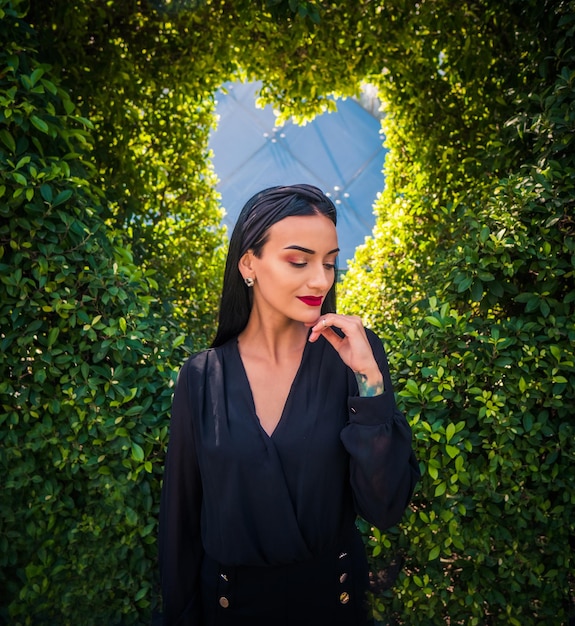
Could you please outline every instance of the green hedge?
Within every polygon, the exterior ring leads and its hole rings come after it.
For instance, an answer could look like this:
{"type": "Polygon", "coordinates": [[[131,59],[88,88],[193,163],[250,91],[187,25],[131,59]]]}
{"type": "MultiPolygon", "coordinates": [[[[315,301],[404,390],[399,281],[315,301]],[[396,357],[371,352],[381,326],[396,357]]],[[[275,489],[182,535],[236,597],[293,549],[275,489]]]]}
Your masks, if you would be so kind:
{"type": "Polygon", "coordinates": [[[0,50],[0,233],[1,247],[0,354],[0,468],[3,478],[0,508],[0,621],[13,624],[92,624],[141,623],[139,615],[150,612],[156,561],[156,524],[159,488],[174,370],[183,357],[176,347],[184,339],[150,310],[153,279],[135,266],[125,245],[100,217],[102,197],[87,181],[92,168],[83,156],[90,146],[89,122],[82,117],[51,71],[35,59],[33,34],[8,3],[2,1],[2,40],[12,42],[0,50]]]}
{"type": "MultiPolygon", "coordinates": [[[[416,186],[422,181],[406,182],[398,171],[380,202],[376,238],[361,251],[347,277],[346,307],[354,313],[368,299],[368,317],[385,337],[397,375],[398,398],[412,425],[424,474],[409,513],[402,525],[382,536],[376,531],[370,538],[374,572],[404,564],[394,587],[374,598],[374,610],[388,624],[565,624],[575,615],[573,596],[575,495],[573,472],[575,457],[575,210],[575,53],[567,43],[575,29],[573,3],[552,17],[554,38],[546,40],[550,23],[539,22],[541,47],[518,76],[514,88],[514,113],[502,127],[494,126],[490,149],[498,148],[490,165],[508,169],[507,178],[483,178],[464,192],[438,188],[434,207],[444,224],[434,228],[443,238],[416,237],[430,225],[417,219],[417,209],[425,209],[416,186]]],[[[390,133],[391,150],[417,151],[401,131],[390,133]]],[[[403,163],[388,163],[393,174],[403,163]]],[[[434,190],[431,168],[426,183],[434,190]]]]}
{"type": "Polygon", "coordinates": [[[189,3],[137,0],[126,3],[0,0],[0,465],[5,479],[0,508],[0,619],[15,624],[148,624],[159,604],[156,555],[157,512],[173,379],[188,350],[204,346],[213,326],[213,298],[220,281],[223,237],[207,147],[216,87],[237,76],[263,80],[262,100],[276,104],[282,118],[306,119],[333,106],[330,95],[354,96],[365,79],[377,85],[385,108],[384,130],[390,148],[373,237],[359,252],[342,286],[341,308],[361,315],[386,340],[400,404],[412,422],[423,478],[403,522],[384,534],[363,524],[379,589],[373,598],[374,613],[389,624],[564,624],[573,612],[573,418],[575,379],[573,174],[575,2],[563,0],[476,0],[321,2],[282,0],[189,3]]]}

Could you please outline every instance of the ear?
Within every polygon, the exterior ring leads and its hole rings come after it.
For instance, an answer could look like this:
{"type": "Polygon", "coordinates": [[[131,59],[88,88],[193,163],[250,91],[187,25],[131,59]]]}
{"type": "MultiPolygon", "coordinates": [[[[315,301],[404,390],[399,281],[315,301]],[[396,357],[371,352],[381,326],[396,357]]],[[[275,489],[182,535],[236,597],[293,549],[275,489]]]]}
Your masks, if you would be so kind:
{"type": "Polygon", "coordinates": [[[253,252],[249,249],[240,259],[238,264],[238,268],[241,274],[244,279],[250,277],[255,278],[253,274],[253,252]]]}

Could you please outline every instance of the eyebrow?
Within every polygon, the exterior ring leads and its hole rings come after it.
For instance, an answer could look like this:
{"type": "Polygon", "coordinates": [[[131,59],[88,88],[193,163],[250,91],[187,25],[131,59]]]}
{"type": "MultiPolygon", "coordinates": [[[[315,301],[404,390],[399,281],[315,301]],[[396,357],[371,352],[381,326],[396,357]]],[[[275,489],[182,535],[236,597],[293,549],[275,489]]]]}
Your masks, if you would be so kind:
{"type": "MultiPolygon", "coordinates": [[[[291,245],[284,248],[285,249],[291,249],[296,250],[312,255],[316,253],[316,251],[309,249],[296,245],[291,245]]],[[[328,252],[327,255],[335,253],[337,253],[340,251],[339,247],[328,252]]]]}

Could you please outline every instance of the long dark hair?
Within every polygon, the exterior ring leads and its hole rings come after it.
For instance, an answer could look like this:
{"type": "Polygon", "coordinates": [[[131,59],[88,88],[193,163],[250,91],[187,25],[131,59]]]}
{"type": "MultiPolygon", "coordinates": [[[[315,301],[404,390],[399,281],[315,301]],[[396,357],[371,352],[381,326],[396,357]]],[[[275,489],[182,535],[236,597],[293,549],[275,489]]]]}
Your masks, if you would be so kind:
{"type": "MultiPolygon", "coordinates": [[[[247,324],[252,305],[250,289],[245,285],[238,267],[241,257],[250,249],[257,258],[261,256],[263,247],[267,240],[269,227],[287,217],[298,216],[325,215],[336,225],[337,221],[337,213],[334,203],[319,189],[306,183],[288,186],[274,186],[259,192],[250,198],[244,206],[235,225],[230,241],[226,262],[217,331],[211,347],[220,346],[239,334],[247,324]]],[[[326,296],[322,306],[321,313],[335,312],[335,281],[326,296]]]]}

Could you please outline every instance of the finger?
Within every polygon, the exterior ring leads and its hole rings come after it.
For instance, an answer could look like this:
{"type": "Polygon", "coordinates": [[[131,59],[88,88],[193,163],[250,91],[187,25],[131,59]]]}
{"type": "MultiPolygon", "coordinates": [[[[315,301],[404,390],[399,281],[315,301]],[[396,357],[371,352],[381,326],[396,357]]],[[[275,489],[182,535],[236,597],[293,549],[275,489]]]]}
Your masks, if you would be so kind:
{"type": "Polygon", "coordinates": [[[333,347],[348,366],[357,371],[368,369],[375,363],[373,353],[364,327],[361,318],[354,316],[349,316],[334,314],[327,314],[318,319],[314,325],[309,340],[314,343],[322,335],[333,347]],[[341,333],[335,331],[333,327],[337,328],[341,333]]]}
{"type": "MultiPolygon", "coordinates": [[[[327,339],[333,338],[337,339],[341,339],[331,327],[332,323],[334,326],[334,316],[330,314],[330,317],[326,316],[320,317],[314,324],[311,329],[311,333],[308,341],[315,342],[322,334],[327,339]]],[[[333,340],[329,342],[333,344],[333,340]]]]}
{"type": "Polygon", "coordinates": [[[358,317],[333,314],[330,313],[320,317],[312,327],[312,331],[308,340],[314,343],[322,334],[331,344],[338,351],[343,343],[351,341],[355,345],[358,341],[367,343],[367,340],[361,319],[358,317]],[[340,332],[336,332],[333,328],[337,328],[340,332]]]}
{"type": "Polygon", "coordinates": [[[350,338],[361,337],[367,339],[361,318],[354,316],[349,316],[331,313],[320,317],[312,327],[312,331],[323,334],[332,326],[337,328],[342,331],[343,335],[350,338]]]}

